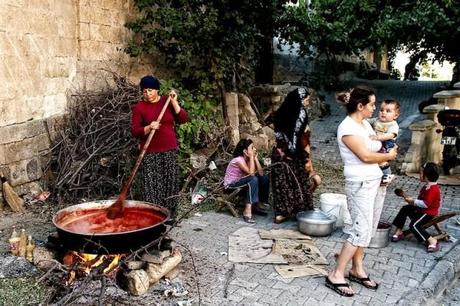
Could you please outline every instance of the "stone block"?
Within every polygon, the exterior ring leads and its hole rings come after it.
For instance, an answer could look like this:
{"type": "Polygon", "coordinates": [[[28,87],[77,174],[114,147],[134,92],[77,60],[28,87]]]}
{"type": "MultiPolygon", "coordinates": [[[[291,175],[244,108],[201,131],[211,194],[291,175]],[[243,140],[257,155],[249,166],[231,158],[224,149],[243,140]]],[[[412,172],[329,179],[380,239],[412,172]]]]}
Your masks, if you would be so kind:
{"type": "Polygon", "coordinates": [[[42,174],[42,168],[38,157],[32,157],[32,158],[8,164],[10,171],[10,182],[12,186],[18,186],[36,180],[40,179],[42,174]]]}
{"type": "Polygon", "coordinates": [[[109,42],[109,43],[114,41],[115,35],[112,33],[114,32],[112,27],[108,25],[92,24],[90,24],[90,40],[93,41],[109,42]]]}
{"type": "Polygon", "coordinates": [[[444,90],[439,92],[438,92],[433,95],[433,98],[439,99],[443,99],[456,97],[460,97],[460,90],[444,90]]]}
{"type": "Polygon", "coordinates": [[[42,120],[33,120],[35,121],[30,121],[14,125],[5,126],[0,128],[0,144],[5,144],[20,141],[26,138],[29,138],[37,136],[46,132],[44,124],[42,120]]]}
{"type": "Polygon", "coordinates": [[[434,128],[437,125],[431,120],[424,120],[417,122],[410,125],[409,128],[412,131],[424,131],[428,129],[434,128]]]}
{"type": "Polygon", "coordinates": [[[14,187],[15,191],[20,195],[30,194],[35,195],[41,192],[42,190],[42,188],[39,181],[32,181],[34,182],[30,182],[17,186],[14,187]]]}
{"type": "Polygon", "coordinates": [[[89,23],[81,22],[78,25],[78,37],[76,37],[80,40],[89,40],[90,38],[90,25],[89,23]]]}
{"type": "Polygon", "coordinates": [[[53,61],[49,61],[46,65],[44,76],[48,78],[68,77],[68,70],[67,66],[63,63],[62,64],[61,59],[57,58],[53,61]]]}
{"type": "Polygon", "coordinates": [[[64,114],[66,110],[67,100],[67,98],[64,93],[59,93],[61,94],[45,96],[44,99],[43,104],[44,108],[44,112],[43,116],[46,117],[50,117],[56,115],[64,114]]]}
{"type": "Polygon", "coordinates": [[[6,164],[5,147],[5,145],[4,144],[0,144],[0,165],[5,164],[6,164]]]}
{"type": "Polygon", "coordinates": [[[47,134],[41,134],[30,138],[26,138],[21,141],[10,143],[5,145],[5,158],[8,163],[32,158],[32,157],[37,155],[39,151],[40,152],[48,149],[50,144],[47,134]]]}
{"type": "Polygon", "coordinates": [[[75,62],[77,58],[77,49],[78,51],[77,42],[74,35],[73,37],[56,37],[53,42],[54,48],[54,55],[55,57],[51,60],[58,60],[66,64],[69,68],[75,66],[75,62]]]}
{"type": "Polygon", "coordinates": [[[110,26],[111,22],[110,18],[110,10],[106,8],[101,7],[93,6],[91,10],[91,18],[90,23],[97,24],[106,25],[110,26]]]}
{"type": "Polygon", "coordinates": [[[80,55],[82,59],[88,60],[92,60],[101,61],[113,59],[113,55],[117,53],[114,49],[113,45],[106,42],[99,42],[89,40],[85,41],[80,41],[80,55]]]}

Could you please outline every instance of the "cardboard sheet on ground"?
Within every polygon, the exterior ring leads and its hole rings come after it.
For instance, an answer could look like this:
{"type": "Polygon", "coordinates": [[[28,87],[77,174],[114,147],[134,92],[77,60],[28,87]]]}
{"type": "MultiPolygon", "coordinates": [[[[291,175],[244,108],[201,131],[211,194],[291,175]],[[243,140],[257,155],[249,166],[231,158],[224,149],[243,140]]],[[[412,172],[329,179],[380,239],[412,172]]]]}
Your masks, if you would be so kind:
{"type": "Polygon", "coordinates": [[[275,270],[284,278],[289,278],[307,276],[327,275],[327,271],[320,265],[326,265],[327,261],[320,251],[315,245],[313,241],[309,240],[281,239],[280,240],[276,240],[273,249],[273,253],[280,254],[288,261],[288,265],[276,265],[275,270]]]}
{"type": "Polygon", "coordinates": [[[319,249],[315,246],[313,241],[307,240],[281,239],[275,241],[273,248],[273,253],[282,255],[283,258],[287,260],[288,264],[299,265],[323,265],[327,264],[327,260],[321,253],[319,249]]]}
{"type": "Polygon", "coordinates": [[[280,264],[286,264],[288,263],[281,254],[276,254],[272,253],[273,244],[274,244],[273,240],[264,240],[260,238],[257,228],[247,227],[242,227],[229,236],[229,250],[228,254],[230,262],[243,262],[267,264],[271,263],[280,264]]]}
{"type": "Polygon", "coordinates": [[[270,239],[274,240],[281,239],[304,239],[311,240],[311,237],[300,232],[296,230],[290,229],[273,229],[271,230],[259,230],[259,234],[262,239],[270,239]]]}

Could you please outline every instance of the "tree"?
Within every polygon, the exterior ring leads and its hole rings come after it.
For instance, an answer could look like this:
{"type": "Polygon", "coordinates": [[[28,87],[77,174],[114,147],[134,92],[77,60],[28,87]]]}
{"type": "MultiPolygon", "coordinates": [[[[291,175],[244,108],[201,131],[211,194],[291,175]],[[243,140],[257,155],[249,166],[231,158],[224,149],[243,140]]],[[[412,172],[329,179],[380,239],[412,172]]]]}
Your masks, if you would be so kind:
{"type": "Polygon", "coordinates": [[[159,53],[167,65],[176,72],[177,77],[187,87],[210,93],[217,89],[221,96],[228,90],[237,90],[252,83],[256,66],[262,67],[257,61],[264,49],[271,48],[271,45],[267,46],[267,38],[272,39],[273,35],[273,21],[286,1],[276,0],[266,1],[260,0],[252,1],[230,0],[213,1],[197,0],[135,0],[136,4],[142,14],[139,18],[127,24],[128,28],[132,30],[135,34],[126,51],[133,56],[159,53]]]}
{"type": "Polygon", "coordinates": [[[458,63],[460,54],[460,29],[459,25],[460,15],[460,7],[457,0],[349,0],[344,1],[334,0],[312,0],[308,6],[305,0],[297,7],[290,7],[280,20],[279,34],[286,43],[299,43],[301,55],[316,55],[311,51],[315,51],[326,56],[358,54],[363,50],[379,51],[382,47],[387,47],[390,52],[404,48],[410,52],[414,53],[414,57],[424,60],[428,53],[433,53],[434,59],[440,61],[447,60],[458,63]]]}

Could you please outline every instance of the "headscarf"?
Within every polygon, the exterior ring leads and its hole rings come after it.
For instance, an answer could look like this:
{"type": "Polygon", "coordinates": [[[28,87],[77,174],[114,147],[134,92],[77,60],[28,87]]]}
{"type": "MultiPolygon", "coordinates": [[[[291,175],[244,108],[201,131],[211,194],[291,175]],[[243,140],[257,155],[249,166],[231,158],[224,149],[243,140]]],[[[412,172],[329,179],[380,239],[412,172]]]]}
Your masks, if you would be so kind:
{"type": "Polygon", "coordinates": [[[300,87],[288,93],[282,104],[275,113],[273,123],[274,121],[275,136],[278,141],[283,141],[287,144],[287,148],[291,154],[296,153],[300,136],[305,129],[308,123],[308,117],[307,110],[301,102],[312,93],[306,88],[300,87]]]}

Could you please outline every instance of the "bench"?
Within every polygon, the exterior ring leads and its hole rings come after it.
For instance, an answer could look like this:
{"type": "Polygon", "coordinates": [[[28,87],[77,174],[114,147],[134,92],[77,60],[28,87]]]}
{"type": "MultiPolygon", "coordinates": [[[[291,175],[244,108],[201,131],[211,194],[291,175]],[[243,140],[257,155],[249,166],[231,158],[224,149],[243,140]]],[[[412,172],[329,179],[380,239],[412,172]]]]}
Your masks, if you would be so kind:
{"type": "MultiPolygon", "coordinates": [[[[451,212],[443,214],[442,214],[434,218],[430,221],[423,225],[424,230],[425,229],[429,228],[433,225],[437,232],[437,234],[432,237],[438,240],[443,240],[448,241],[450,237],[449,238],[449,234],[445,231],[443,231],[441,227],[441,223],[446,220],[457,215],[457,213],[451,212]]],[[[409,229],[402,232],[405,238],[413,236],[413,234],[409,229]]]]}

